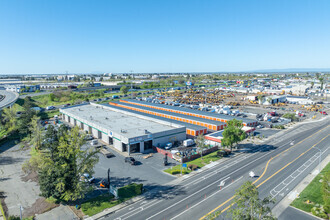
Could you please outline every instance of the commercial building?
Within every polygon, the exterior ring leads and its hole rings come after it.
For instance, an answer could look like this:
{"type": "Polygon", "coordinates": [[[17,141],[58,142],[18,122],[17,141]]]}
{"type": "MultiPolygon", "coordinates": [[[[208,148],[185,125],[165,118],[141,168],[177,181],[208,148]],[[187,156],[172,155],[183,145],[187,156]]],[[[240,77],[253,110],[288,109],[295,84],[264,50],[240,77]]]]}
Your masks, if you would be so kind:
{"type": "Polygon", "coordinates": [[[164,147],[168,142],[182,141],[186,139],[186,128],[180,125],[153,119],[152,118],[124,111],[107,106],[91,103],[92,104],[79,105],[60,109],[60,112],[64,120],[74,126],[77,126],[88,133],[92,134],[95,137],[111,145],[119,151],[131,153],[138,152],[143,152],[153,147],[151,146],[164,147]]]}
{"type": "Polygon", "coordinates": [[[306,105],[309,104],[314,104],[314,100],[313,102],[309,97],[303,96],[287,96],[287,100],[289,103],[298,104],[306,105]]]}
{"type": "Polygon", "coordinates": [[[156,120],[164,121],[169,123],[174,124],[180,125],[186,127],[186,132],[187,138],[194,138],[192,137],[197,136],[200,134],[206,134],[208,131],[208,129],[202,126],[191,124],[186,122],[178,121],[173,119],[161,117],[156,115],[148,114],[143,112],[125,108],[123,107],[112,105],[111,104],[111,108],[117,109],[122,111],[136,114],[151,118],[151,119],[156,120]]]}

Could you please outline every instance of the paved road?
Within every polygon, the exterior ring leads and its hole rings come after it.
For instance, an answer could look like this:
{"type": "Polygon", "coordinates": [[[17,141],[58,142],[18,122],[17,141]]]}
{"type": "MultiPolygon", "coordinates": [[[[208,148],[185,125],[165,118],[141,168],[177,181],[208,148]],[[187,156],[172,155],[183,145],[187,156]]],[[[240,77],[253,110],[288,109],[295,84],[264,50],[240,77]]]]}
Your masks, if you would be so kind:
{"type": "Polygon", "coordinates": [[[307,220],[319,220],[319,218],[313,216],[305,213],[298,209],[294,208],[290,206],[278,217],[278,220],[296,219],[307,220]]]}
{"type": "Polygon", "coordinates": [[[4,99],[0,101],[0,109],[2,109],[11,105],[15,103],[18,97],[18,94],[13,92],[4,90],[0,90],[0,95],[4,96],[4,99]]]}
{"type": "MultiPolygon", "coordinates": [[[[128,206],[105,218],[107,219],[199,219],[212,210],[226,210],[236,189],[246,181],[249,180],[256,181],[261,197],[269,196],[273,196],[278,202],[303,179],[305,175],[313,169],[317,164],[319,154],[315,147],[319,148],[323,151],[323,155],[327,154],[330,141],[329,132],[330,134],[329,120],[326,121],[302,125],[292,130],[282,137],[271,141],[267,144],[275,148],[273,150],[265,151],[260,151],[252,154],[243,154],[224,163],[221,163],[203,172],[186,179],[182,178],[163,186],[160,192],[153,191],[145,195],[145,199],[128,206]],[[260,178],[251,179],[248,174],[252,169],[260,178]],[[224,183],[220,191],[220,183],[222,180],[224,183]],[[294,141],[294,145],[290,144],[294,141]]],[[[263,145],[260,147],[267,147],[267,145],[263,145]]]]}

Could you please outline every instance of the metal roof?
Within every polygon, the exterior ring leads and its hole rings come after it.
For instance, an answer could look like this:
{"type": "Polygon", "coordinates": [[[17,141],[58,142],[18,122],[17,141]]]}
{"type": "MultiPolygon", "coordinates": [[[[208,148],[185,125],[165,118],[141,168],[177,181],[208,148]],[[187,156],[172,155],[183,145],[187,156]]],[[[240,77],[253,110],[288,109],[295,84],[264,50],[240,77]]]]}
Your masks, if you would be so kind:
{"type": "Polygon", "coordinates": [[[244,123],[251,123],[256,122],[256,120],[244,118],[233,116],[216,113],[210,112],[201,111],[187,108],[185,107],[180,107],[162,104],[158,104],[144,101],[139,101],[131,99],[127,99],[124,101],[129,101],[135,103],[142,104],[159,107],[175,110],[180,111],[191,113],[208,116],[217,118],[221,119],[230,120],[235,119],[244,121],[242,122],[244,123]]]}
{"type": "Polygon", "coordinates": [[[123,102],[118,103],[118,102],[115,103],[120,104],[122,105],[132,107],[149,111],[155,112],[157,113],[170,115],[176,117],[184,118],[189,120],[193,120],[212,125],[216,125],[218,126],[225,125],[226,123],[218,121],[207,119],[202,118],[198,117],[185,115],[183,114],[175,113],[167,111],[150,108],[142,106],[140,106],[123,102]]]}
{"type": "Polygon", "coordinates": [[[198,131],[206,129],[205,127],[188,123],[175,120],[162,117],[141,112],[128,109],[119,106],[115,106],[107,104],[104,104],[102,105],[109,106],[112,108],[113,108],[129,112],[142,115],[150,118],[154,118],[158,120],[161,120],[175,124],[181,125],[184,126],[189,129],[193,130],[198,131]]]}

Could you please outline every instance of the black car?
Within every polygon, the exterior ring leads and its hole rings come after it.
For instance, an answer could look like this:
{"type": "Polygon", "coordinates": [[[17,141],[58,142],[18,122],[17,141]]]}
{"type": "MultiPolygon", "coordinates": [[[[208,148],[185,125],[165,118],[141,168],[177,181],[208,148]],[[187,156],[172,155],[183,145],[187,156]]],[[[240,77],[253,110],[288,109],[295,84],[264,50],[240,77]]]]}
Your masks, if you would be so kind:
{"type": "Polygon", "coordinates": [[[135,165],[136,164],[136,160],[132,157],[125,157],[125,163],[130,163],[131,165],[135,165]]]}

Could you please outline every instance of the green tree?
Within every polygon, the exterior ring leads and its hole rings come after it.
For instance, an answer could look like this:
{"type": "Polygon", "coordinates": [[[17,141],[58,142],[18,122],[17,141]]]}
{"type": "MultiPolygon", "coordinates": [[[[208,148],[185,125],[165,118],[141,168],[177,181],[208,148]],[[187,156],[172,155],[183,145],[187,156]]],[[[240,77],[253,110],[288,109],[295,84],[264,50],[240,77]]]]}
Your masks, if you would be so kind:
{"type": "Polygon", "coordinates": [[[226,126],[223,132],[223,138],[221,141],[223,146],[229,146],[231,149],[232,150],[233,145],[238,143],[246,138],[246,133],[242,130],[243,124],[241,120],[231,119],[233,120],[228,121],[226,126]]]}
{"type": "Polygon", "coordinates": [[[258,95],[258,99],[260,105],[261,104],[263,96],[264,95],[259,94],[261,95],[258,95]]]}
{"type": "Polygon", "coordinates": [[[319,80],[321,84],[320,89],[323,90],[324,80],[324,78],[319,78],[319,80]]]}
{"type": "Polygon", "coordinates": [[[323,180],[321,190],[322,188],[322,193],[324,204],[324,209],[326,213],[329,213],[330,211],[330,172],[328,171],[329,172],[325,172],[323,176],[323,180]]]}
{"type": "Polygon", "coordinates": [[[127,86],[122,86],[120,89],[121,92],[126,95],[128,93],[129,89],[127,86]]]}
{"type": "Polygon", "coordinates": [[[311,82],[311,88],[315,87],[314,86],[314,82],[311,82]]]}
{"type": "Polygon", "coordinates": [[[31,138],[30,143],[34,145],[37,150],[39,150],[41,146],[43,138],[43,128],[40,122],[40,117],[38,117],[35,115],[34,115],[31,120],[30,124],[29,129],[31,133],[31,138]]]}
{"type": "Polygon", "coordinates": [[[315,74],[317,79],[321,78],[320,77],[320,73],[318,72],[315,74]]]}
{"type": "Polygon", "coordinates": [[[54,93],[50,93],[49,95],[49,99],[50,101],[54,101],[56,96],[55,97],[54,93]]]}
{"type": "Polygon", "coordinates": [[[205,138],[203,134],[199,134],[196,140],[196,145],[199,150],[201,155],[201,159],[203,160],[203,151],[209,147],[205,144],[205,138]]]}
{"type": "Polygon", "coordinates": [[[20,118],[19,123],[19,130],[20,134],[24,136],[31,133],[30,132],[29,127],[31,120],[36,113],[35,111],[31,109],[33,107],[33,103],[32,102],[31,97],[27,96],[29,97],[25,97],[23,106],[24,110],[20,118]]]}
{"type": "Polygon", "coordinates": [[[93,169],[98,160],[97,151],[92,148],[86,150],[82,150],[81,147],[84,143],[84,135],[80,135],[78,126],[69,131],[63,126],[62,130],[56,131],[54,130],[47,135],[47,137],[51,137],[52,133],[57,133],[58,144],[47,144],[43,146],[45,152],[42,157],[43,164],[39,170],[39,183],[42,194],[46,197],[52,196],[56,199],[66,201],[73,201],[84,197],[85,193],[88,191],[89,185],[79,179],[83,173],[93,174],[93,169]]]}
{"type": "Polygon", "coordinates": [[[17,129],[18,125],[18,119],[16,115],[17,109],[16,105],[12,106],[13,107],[3,109],[3,113],[2,114],[3,120],[5,124],[4,128],[5,127],[7,129],[8,133],[17,129]]]}
{"type": "Polygon", "coordinates": [[[268,96],[267,101],[269,104],[272,104],[272,99],[273,98],[269,97],[268,96]]]}
{"type": "Polygon", "coordinates": [[[227,214],[230,219],[238,220],[242,220],[242,219],[246,220],[269,219],[277,219],[271,214],[271,209],[268,205],[275,202],[268,197],[261,199],[259,197],[259,193],[257,187],[251,182],[247,180],[237,191],[236,189],[235,197],[227,214]]]}

